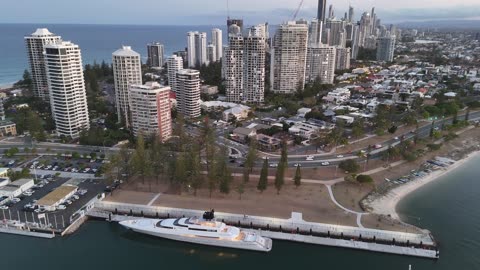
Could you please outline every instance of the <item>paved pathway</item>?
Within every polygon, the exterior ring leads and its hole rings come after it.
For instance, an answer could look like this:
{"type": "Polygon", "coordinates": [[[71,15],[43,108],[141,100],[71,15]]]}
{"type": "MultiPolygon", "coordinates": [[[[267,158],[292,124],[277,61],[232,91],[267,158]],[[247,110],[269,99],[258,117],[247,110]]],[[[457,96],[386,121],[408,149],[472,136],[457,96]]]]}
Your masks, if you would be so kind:
{"type": "Polygon", "coordinates": [[[158,198],[161,194],[162,193],[158,193],[157,195],[156,193],[156,196],[150,200],[150,201],[147,205],[147,206],[151,206],[158,198]]]}
{"type": "Polygon", "coordinates": [[[327,188],[331,199],[338,207],[349,213],[356,215],[357,219],[356,217],[357,226],[361,228],[365,228],[364,227],[361,223],[361,218],[363,215],[367,215],[370,213],[363,213],[354,211],[347,208],[338,203],[334,196],[331,186],[332,185],[326,185],[327,188]]]}

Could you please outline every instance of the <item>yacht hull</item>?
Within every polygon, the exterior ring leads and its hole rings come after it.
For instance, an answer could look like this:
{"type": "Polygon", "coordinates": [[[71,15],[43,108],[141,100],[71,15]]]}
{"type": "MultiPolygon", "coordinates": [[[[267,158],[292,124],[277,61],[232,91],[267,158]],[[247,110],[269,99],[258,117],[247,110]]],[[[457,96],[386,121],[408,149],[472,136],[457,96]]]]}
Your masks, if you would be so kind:
{"type": "Polygon", "coordinates": [[[173,234],[171,233],[177,230],[154,228],[152,223],[152,228],[143,228],[134,225],[127,222],[120,222],[120,224],[126,228],[136,232],[162,238],[171,240],[204,245],[220,247],[239,249],[264,252],[269,252],[272,247],[272,240],[268,238],[264,238],[266,244],[267,245],[263,246],[255,242],[233,241],[233,240],[209,237],[196,236],[185,234],[173,234]]]}

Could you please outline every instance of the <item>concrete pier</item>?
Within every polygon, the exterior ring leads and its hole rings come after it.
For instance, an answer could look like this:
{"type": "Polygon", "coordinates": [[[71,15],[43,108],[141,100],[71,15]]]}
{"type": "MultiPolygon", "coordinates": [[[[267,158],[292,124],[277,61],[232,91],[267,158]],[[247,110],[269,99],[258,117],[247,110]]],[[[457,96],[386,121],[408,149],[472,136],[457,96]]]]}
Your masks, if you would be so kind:
{"type": "Polygon", "coordinates": [[[15,228],[9,227],[0,227],[0,233],[12,234],[26,236],[42,238],[51,239],[55,237],[55,234],[53,233],[45,233],[37,232],[15,228]]]}
{"type": "MultiPolygon", "coordinates": [[[[434,259],[438,258],[439,254],[436,248],[436,243],[429,233],[418,234],[362,228],[310,222],[304,221],[300,213],[292,213],[291,219],[282,219],[215,212],[216,219],[231,225],[257,231],[262,235],[274,239],[356,249],[402,255],[414,256],[434,259]]],[[[138,217],[165,218],[199,216],[203,215],[203,211],[184,209],[129,204],[98,201],[91,210],[87,212],[88,216],[114,221],[120,221],[138,217]]]]}

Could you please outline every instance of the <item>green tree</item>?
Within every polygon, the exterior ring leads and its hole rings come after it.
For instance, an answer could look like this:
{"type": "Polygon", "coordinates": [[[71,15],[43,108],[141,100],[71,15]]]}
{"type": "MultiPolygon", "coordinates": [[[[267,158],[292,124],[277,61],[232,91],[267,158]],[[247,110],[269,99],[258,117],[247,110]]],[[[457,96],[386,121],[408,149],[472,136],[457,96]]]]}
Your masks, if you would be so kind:
{"type": "Polygon", "coordinates": [[[274,183],[277,190],[277,195],[281,194],[280,193],[280,191],[284,184],[285,162],[280,162],[278,165],[275,177],[275,181],[274,183]]]}
{"type": "Polygon", "coordinates": [[[165,172],[166,170],[165,162],[166,164],[166,157],[167,155],[166,150],[161,140],[160,136],[155,136],[151,147],[149,153],[149,155],[152,167],[152,174],[155,176],[156,180],[158,186],[160,178],[165,172]]]}
{"type": "Polygon", "coordinates": [[[219,186],[220,192],[225,194],[229,194],[230,190],[230,186],[233,179],[233,177],[229,168],[227,167],[229,166],[222,166],[222,176],[220,180],[220,184],[219,186]]]}
{"type": "Polygon", "coordinates": [[[300,166],[297,166],[294,178],[294,183],[297,189],[301,184],[301,179],[302,179],[300,166]]]}
{"type": "Polygon", "coordinates": [[[147,152],[145,148],[145,143],[144,138],[142,134],[139,134],[136,141],[136,147],[132,157],[132,166],[135,174],[139,175],[142,180],[143,185],[145,182],[145,177],[149,176],[151,174],[152,168],[150,160],[148,159],[147,152]]]}
{"type": "Polygon", "coordinates": [[[194,191],[194,196],[198,195],[197,194],[197,190],[202,186],[204,178],[202,174],[201,173],[201,168],[199,150],[200,147],[196,144],[195,144],[191,146],[190,145],[189,164],[189,182],[194,191]]]}
{"type": "Polygon", "coordinates": [[[373,182],[373,178],[371,176],[367,175],[358,175],[356,178],[357,181],[361,183],[369,183],[373,182]]]}
{"type": "Polygon", "coordinates": [[[356,172],[360,169],[360,167],[357,162],[353,159],[350,159],[342,161],[339,164],[339,168],[340,168],[345,171],[347,171],[351,173],[355,173],[356,172]]]}
{"type": "Polygon", "coordinates": [[[181,188],[184,187],[187,182],[187,174],[186,169],[187,171],[186,165],[186,161],[183,153],[181,153],[177,155],[175,163],[174,183],[177,186],[181,188]]]}
{"type": "Polygon", "coordinates": [[[353,122],[352,129],[352,136],[355,138],[359,138],[364,135],[365,131],[364,128],[365,124],[363,119],[362,118],[353,122]]]}
{"type": "Polygon", "coordinates": [[[266,190],[268,183],[268,160],[266,159],[264,159],[264,161],[260,175],[259,181],[257,187],[258,191],[259,190],[262,194],[264,190],[266,190]]]}
{"type": "MultiPolygon", "coordinates": [[[[244,165],[247,172],[250,173],[251,173],[256,162],[258,158],[258,155],[257,144],[255,140],[250,140],[249,148],[244,165]]],[[[248,176],[245,180],[248,182],[248,176]]]]}
{"type": "Polygon", "coordinates": [[[236,191],[239,195],[239,200],[243,199],[242,198],[243,193],[244,195],[245,189],[245,183],[243,182],[241,182],[237,185],[236,190],[236,191]]]}

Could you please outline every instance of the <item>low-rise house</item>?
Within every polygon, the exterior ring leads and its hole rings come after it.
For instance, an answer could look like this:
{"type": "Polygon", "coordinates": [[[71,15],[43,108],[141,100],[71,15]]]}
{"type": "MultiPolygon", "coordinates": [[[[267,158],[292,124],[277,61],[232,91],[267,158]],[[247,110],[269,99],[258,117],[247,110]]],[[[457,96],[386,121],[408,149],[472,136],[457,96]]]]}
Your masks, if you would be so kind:
{"type": "Polygon", "coordinates": [[[339,105],[344,103],[350,99],[351,93],[349,89],[343,88],[338,88],[328,93],[327,96],[323,97],[323,101],[329,104],[332,104],[339,105]]]}
{"type": "Polygon", "coordinates": [[[11,183],[8,184],[2,187],[0,187],[0,197],[3,196],[10,198],[10,199],[21,195],[21,194],[34,186],[34,180],[32,179],[28,179],[24,178],[26,179],[20,179],[11,183]]]}
{"type": "Polygon", "coordinates": [[[312,109],[310,108],[301,108],[297,110],[297,116],[300,117],[305,118],[305,115],[312,111],[312,109]]]}
{"type": "Polygon", "coordinates": [[[241,127],[237,127],[239,128],[234,129],[232,134],[231,137],[234,140],[243,143],[247,142],[248,139],[256,136],[257,134],[255,129],[250,129],[241,127]]]}
{"type": "Polygon", "coordinates": [[[223,120],[228,122],[230,120],[234,117],[238,120],[243,120],[249,117],[248,116],[248,115],[251,110],[250,107],[242,105],[236,105],[238,106],[225,110],[223,113],[223,120]]]}
{"type": "Polygon", "coordinates": [[[341,115],[333,117],[333,121],[336,123],[340,123],[341,122],[346,125],[352,125],[355,119],[354,117],[342,115],[341,115]]]}
{"type": "Polygon", "coordinates": [[[259,148],[266,151],[275,151],[281,148],[281,142],[279,139],[263,134],[258,134],[257,137],[256,137],[259,148]]]}
{"type": "Polygon", "coordinates": [[[201,93],[203,94],[210,95],[214,95],[218,94],[218,86],[206,85],[202,85],[201,88],[201,93]]]}

